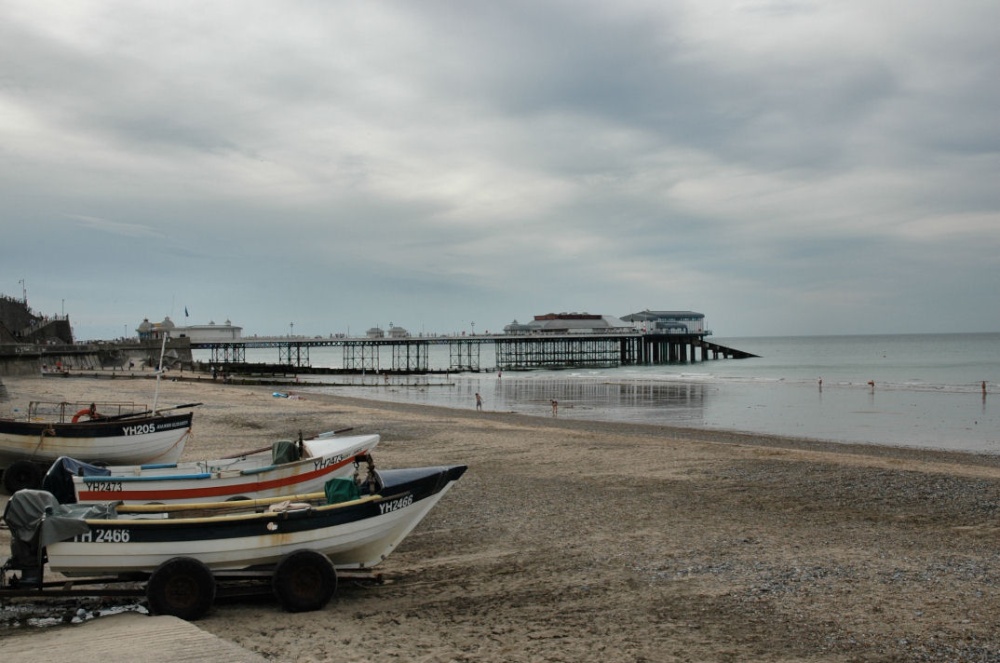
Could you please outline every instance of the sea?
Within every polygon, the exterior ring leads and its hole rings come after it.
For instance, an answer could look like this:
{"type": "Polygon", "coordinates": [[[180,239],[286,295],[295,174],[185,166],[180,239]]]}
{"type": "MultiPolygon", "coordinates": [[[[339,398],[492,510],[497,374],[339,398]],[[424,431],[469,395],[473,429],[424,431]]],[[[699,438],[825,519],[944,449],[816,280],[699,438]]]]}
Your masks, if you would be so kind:
{"type": "MultiPolygon", "coordinates": [[[[706,360],[680,364],[499,372],[490,345],[483,344],[479,361],[480,371],[400,377],[376,370],[363,376],[301,376],[302,387],[331,394],[475,410],[477,392],[482,398],[484,410],[569,419],[639,423],[799,437],[827,441],[999,454],[1000,448],[1000,333],[709,338],[715,343],[759,355],[755,358],[706,360]]],[[[309,362],[314,366],[342,367],[342,351],[337,348],[312,348],[309,362]]],[[[430,368],[448,368],[448,346],[433,346],[429,356],[430,368]]],[[[250,355],[277,351],[247,350],[247,361],[275,361],[275,357],[250,355]]]]}

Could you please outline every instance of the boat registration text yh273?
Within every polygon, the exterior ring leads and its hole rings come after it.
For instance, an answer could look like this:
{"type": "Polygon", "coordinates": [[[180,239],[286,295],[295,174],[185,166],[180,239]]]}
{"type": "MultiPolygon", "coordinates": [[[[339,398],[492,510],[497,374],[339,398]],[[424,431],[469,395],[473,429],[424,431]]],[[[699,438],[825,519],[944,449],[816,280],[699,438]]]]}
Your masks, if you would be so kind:
{"type": "Polygon", "coordinates": [[[89,484],[89,490],[97,492],[124,492],[123,481],[101,481],[99,482],[93,482],[89,484]]]}

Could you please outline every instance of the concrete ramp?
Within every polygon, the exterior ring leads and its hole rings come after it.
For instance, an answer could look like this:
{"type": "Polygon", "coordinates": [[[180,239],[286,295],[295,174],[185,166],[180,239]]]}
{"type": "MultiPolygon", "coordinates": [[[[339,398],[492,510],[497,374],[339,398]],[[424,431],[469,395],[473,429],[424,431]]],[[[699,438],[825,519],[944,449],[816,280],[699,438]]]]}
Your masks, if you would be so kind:
{"type": "Polygon", "coordinates": [[[264,657],[201,630],[195,624],[170,616],[147,616],[135,613],[125,613],[95,619],[79,625],[38,628],[9,637],[4,637],[0,643],[0,659],[5,663],[37,663],[42,660],[61,663],[200,663],[207,661],[214,663],[267,663],[264,657]]]}

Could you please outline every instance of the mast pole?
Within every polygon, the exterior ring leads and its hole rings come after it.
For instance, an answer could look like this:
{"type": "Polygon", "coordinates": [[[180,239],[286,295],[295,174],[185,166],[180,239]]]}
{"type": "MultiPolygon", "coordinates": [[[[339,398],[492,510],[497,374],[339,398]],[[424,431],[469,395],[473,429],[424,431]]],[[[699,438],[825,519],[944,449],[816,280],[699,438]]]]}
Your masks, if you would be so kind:
{"type": "Polygon", "coordinates": [[[157,405],[160,382],[163,371],[163,360],[168,332],[163,330],[161,350],[156,376],[156,381],[154,393],[154,397],[152,407],[153,414],[155,415],[157,411],[157,405]]]}

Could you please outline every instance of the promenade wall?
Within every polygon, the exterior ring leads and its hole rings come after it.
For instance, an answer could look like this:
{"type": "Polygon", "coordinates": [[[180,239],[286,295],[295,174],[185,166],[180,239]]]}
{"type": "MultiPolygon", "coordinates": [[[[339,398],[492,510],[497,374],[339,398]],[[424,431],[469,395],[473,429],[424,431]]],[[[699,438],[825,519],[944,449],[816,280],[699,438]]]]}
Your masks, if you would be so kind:
{"type": "MultiPolygon", "coordinates": [[[[55,344],[37,345],[21,343],[15,344],[0,344],[0,376],[22,376],[42,374],[57,374],[62,370],[93,370],[117,367],[128,368],[131,363],[134,368],[158,366],[162,346],[159,340],[144,342],[135,341],[81,344],[55,344]]],[[[164,354],[164,364],[171,368],[180,365],[188,367],[192,364],[190,341],[183,339],[169,339],[164,354]]]]}

